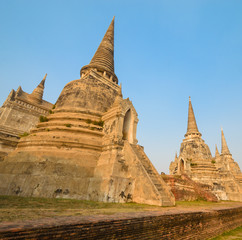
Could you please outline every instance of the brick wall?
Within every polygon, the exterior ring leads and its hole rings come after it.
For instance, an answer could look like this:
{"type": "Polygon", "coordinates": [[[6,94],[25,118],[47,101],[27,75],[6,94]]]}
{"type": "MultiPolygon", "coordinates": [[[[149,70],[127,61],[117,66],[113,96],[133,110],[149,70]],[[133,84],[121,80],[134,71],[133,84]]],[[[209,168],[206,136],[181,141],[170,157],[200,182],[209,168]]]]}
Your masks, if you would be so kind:
{"type": "Polygon", "coordinates": [[[91,216],[67,217],[62,217],[14,223],[2,223],[0,226],[0,239],[106,239],[158,239],[207,239],[223,232],[240,226],[242,222],[242,206],[235,208],[224,208],[215,210],[182,212],[178,213],[176,209],[165,212],[152,212],[126,213],[109,216],[105,215],[91,216]]]}
{"type": "Polygon", "coordinates": [[[214,202],[218,201],[217,197],[211,192],[211,186],[204,184],[199,183],[194,181],[185,174],[181,174],[183,175],[161,175],[161,176],[166,183],[170,186],[172,192],[175,197],[176,201],[189,201],[200,200],[202,199],[208,201],[214,201],[214,202]]]}

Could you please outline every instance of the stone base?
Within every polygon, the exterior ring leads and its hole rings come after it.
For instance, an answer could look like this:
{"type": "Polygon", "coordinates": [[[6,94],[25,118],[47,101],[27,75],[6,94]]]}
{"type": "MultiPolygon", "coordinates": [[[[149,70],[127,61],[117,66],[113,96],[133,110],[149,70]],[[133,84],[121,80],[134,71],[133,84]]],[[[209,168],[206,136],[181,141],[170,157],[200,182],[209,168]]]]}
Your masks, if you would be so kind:
{"type": "Polygon", "coordinates": [[[164,206],[171,206],[175,204],[175,199],[169,188],[166,184],[159,176],[157,172],[143,151],[143,149],[136,145],[131,145],[128,141],[124,141],[124,145],[118,145],[102,152],[88,150],[58,149],[48,147],[46,151],[31,148],[17,151],[17,150],[10,154],[4,161],[0,162],[0,195],[6,195],[29,196],[40,197],[57,197],[99,201],[110,202],[133,202],[164,206]],[[138,153],[143,154],[146,158],[141,157],[138,153]]]}

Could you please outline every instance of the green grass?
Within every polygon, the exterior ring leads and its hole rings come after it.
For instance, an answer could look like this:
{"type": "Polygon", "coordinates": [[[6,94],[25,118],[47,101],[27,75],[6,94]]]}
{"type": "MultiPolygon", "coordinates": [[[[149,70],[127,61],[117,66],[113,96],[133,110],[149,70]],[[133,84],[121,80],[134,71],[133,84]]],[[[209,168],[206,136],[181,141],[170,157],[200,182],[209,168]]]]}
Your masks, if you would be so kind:
{"type": "Polygon", "coordinates": [[[232,207],[241,206],[241,202],[231,201],[227,201],[211,202],[200,199],[201,200],[189,201],[176,201],[176,207],[185,209],[189,208],[196,209],[210,209],[216,207],[232,207]]]}
{"type": "Polygon", "coordinates": [[[90,201],[69,199],[51,198],[40,198],[26,197],[4,196],[0,196],[0,221],[9,221],[29,219],[34,219],[46,217],[65,216],[85,215],[108,214],[114,214],[120,212],[135,212],[140,211],[161,210],[163,207],[152,206],[143,204],[129,203],[107,203],[90,201]]]}
{"type": "Polygon", "coordinates": [[[217,203],[207,201],[200,199],[202,200],[188,201],[176,201],[176,206],[188,207],[197,206],[213,206],[217,203]]]}
{"type": "Polygon", "coordinates": [[[5,221],[10,221],[30,219],[35,219],[48,217],[65,216],[92,215],[105,214],[107,215],[124,212],[132,212],[155,211],[166,211],[170,209],[182,209],[195,210],[212,208],[218,206],[234,206],[240,204],[235,202],[222,202],[218,203],[202,201],[184,202],[178,201],[175,207],[165,207],[153,206],[144,204],[128,203],[109,203],[90,201],[70,199],[52,198],[37,198],[29,197],[7,196],[0,196],[0,222],[5,221]]]}
{"type": "Polygon", "coordinates": [[[219,236],[216,237],[211,239],[212,240],[225,240],[225,239],[227,240],[232,239],[230,240],[234,239],[232,240],[238,240],[242,239],[242,226],[239,227],[235,229],[224,233],[219,236]]]}
{"type": "Polygon", "coordinates": [[[12,207],[19,208],[37,208],[44,207],[48,209],[49,208],[57,207],[58,208],[67,208],[65,207],[72,208],[90,208],[94,209],[107,208],[135,208],[141,209],[148,206],[149,207],[155,207],[156,209],[156,206],[152,206],[144,204],[128,203],[123,204],[119,203],[108,203],[91,201],[81,200],[72,199],[50,198],[44,198],[26,197],[4,196],[0,196],[0,202],[1,200],[0,208],[12,207]]]}

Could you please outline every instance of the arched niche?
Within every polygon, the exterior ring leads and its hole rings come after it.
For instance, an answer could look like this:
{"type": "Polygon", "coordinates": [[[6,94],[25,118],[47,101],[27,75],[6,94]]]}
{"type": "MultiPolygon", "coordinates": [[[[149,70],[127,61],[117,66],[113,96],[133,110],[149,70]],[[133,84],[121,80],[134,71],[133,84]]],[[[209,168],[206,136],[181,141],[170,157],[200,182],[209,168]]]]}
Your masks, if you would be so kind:
{"type": "Polygon", "coordinates": [[[184,172],[185,166],[184,168],[185,164],[183,159],[181,159],[180,162],[180,173],[184,173],[184,172]]]}
{"type": "Polygon", "coordinates": [[[123,124],[122,135],[123,133],[123,140],[127,140],[131,143],[133,143],[133,126],[134,124],[131,109],[130,110],[129,108],[125,114],[123,124]]]}

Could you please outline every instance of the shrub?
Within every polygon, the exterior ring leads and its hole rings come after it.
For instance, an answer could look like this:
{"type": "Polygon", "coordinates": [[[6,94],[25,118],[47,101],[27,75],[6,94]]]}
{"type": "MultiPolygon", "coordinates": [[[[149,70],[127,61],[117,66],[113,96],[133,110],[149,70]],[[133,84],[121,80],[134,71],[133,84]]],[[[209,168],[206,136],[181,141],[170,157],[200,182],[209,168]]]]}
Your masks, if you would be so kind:
{"type": "Polygon", "coordinates": [[[29,135],[29,133],[25,132],[24,133],[19,135],[21,137],[25,137],[29,135]]]}
{"type": "Polygon", "coordinates": [[[214,164],[217,162],[214,160],[212,160],[211,163],[214,164]]]}
{"type": "Polygon", "coordinates": [[[47,131],[50,131],[50,129],[48,128],[44,129],[47,131]]]}
{"type": "Polygon", "coordinates": [[[48,118],[44,116],[41,115],[39,118],[40,122],[47,122],[48,120],[48,118]]]}
{"type": "Polygon", "coordinates": [[[49,114],[53,114],[54,112],[51,110],[49,110],[49,114]]]}
{"type": "Polygon", "coordinates": [[[86,123],[91,124],[92,122],[92,120],[91,119],[87,119],[86,122],[86,123]]]}
{"type": "Polygon", "coordinates": [[[197,166],[197,163],[190,163],[190,166],[197,166]]]}
{"type": "Polygon", "coordinates": [[[65,126],[70,128],[72,125],[70,124],[65,124],[65,126]]]}
{"type": "Polygon", "coordinates": [[[101,120],[97,122],[96,120],[94,124],[102,127],[103,127],[104,123],[105,122],[101,120]]]}
{"type": "Polygon", "coordinates": [[[54,108],[57,106],[53,105],[52,109],[56,109],[54,108]]]}
{"type": "Polygon", "coordinates": [[[87,119],[86,122],[86,123],[90,124],[93,123],[91,124],[97,125],[103,127],[104,123],[105,122],[101,120],[99,121],[92,121],[91,119],[87,119]]]}

